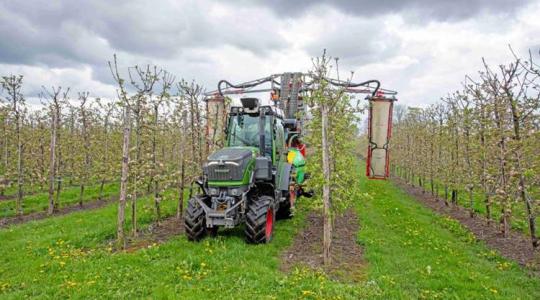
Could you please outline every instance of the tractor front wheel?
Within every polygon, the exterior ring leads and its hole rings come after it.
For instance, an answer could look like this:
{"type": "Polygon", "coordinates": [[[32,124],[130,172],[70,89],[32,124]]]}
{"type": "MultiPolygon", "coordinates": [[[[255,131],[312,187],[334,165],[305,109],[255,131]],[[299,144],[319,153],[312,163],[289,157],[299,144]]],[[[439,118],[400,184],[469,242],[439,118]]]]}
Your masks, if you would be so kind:
{"type": "Polygon", "coordinates": [[[198,241],[202,239],[205,235],[207,233],[204,210],[198,203],[197,199],[204,199],[204,196],[195,196],[189,200],[186,212],[184,216],[184,226],[186,235],[189,241],[198,241]]]}
{"type": "Polygon", "coordinates": [[[250,243],[257,244],[268,243],[272,240],[275,220],[275,215],[274,208],[272,204],[272,198],[268,196],[262,196],[251,202],[248,207],[248,211],[246,215],[246,222],[245,231],[246,241],[250,243]]]}

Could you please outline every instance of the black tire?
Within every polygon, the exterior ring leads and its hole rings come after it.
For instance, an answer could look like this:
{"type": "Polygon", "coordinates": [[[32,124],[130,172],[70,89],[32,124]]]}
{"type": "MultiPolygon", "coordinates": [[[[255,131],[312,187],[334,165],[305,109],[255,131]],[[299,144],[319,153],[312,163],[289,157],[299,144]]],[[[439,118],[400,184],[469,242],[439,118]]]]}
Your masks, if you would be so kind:
{"type": "Polygon", "coordinates": [[[205,214],[203,209],[196,200],[205,198],[202,196],[195,196],[189,200],[186,212],[184,216],[184,224],[185,232],[186,236],[189,241],[198,241],[202,239],[206,235],[207,231],[205,221],[205,214]]]}
{"type": "Polygon", "coordinates": [[[279,208],[276,215],[276,218],[280,220],[293,218],[292,217],[290,202],[290,199],[289,201],[287,196],[287,200],[280,203],[279,208]]]}
{"type": "Polygon", "coordinates": [[[248,211],[246,215],[245,237],[248,243],[257,244],[268,243],[272,240],[275,220],[275,213],[272,204],[272,198],[268,196],[261,196],[250,203],[248,207],[248,211]]]}
{"type": "Polygon", "coordinates": [[[285,197],[286,201],[280,202],[279,208],[277,214],[277,218],[280,219],[289,219],[293,217],[292,208],[292,203],[294,203],[297,201],[296,190],[290,190],[287,192],[285,192],[285,197]]]}

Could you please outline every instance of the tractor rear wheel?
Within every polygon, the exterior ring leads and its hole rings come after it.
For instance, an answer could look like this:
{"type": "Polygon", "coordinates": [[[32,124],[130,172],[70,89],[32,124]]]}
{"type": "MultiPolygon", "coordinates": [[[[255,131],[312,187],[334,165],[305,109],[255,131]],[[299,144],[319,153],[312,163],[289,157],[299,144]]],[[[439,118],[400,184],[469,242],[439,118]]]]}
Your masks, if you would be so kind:
{"type": "Polygon", "coordinates": [[[193,241],[198,241],[202,239],[205,235],[207,233],[204,210],[198,203],[197,199],[204,199],[204,196],[195,196],[189,200],[186,212],[184,216],[184,222],[185,232],[188,240],[193,241]]]}
{"type": "Polygon", "coordinates": [[[268,196],[262,196],[251,202],[248,207],[248,211],[246,215],[246,222],[245,231],[246,241],[250,243],[257,244],[268,243],[272,240],[274,227],[275,217],[274,208],[272,204],[272,198],[268,196]]]}

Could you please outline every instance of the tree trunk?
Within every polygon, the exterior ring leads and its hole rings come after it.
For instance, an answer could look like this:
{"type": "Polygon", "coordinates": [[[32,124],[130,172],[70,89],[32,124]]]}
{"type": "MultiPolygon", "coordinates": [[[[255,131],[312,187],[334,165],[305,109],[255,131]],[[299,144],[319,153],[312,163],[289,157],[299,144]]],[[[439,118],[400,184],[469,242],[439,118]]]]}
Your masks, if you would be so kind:
{"type": "Polygon", "coordinates": [[[488,224],[491,224],[492,217],[491,208],[491,199],[488,193],[485,193],[485,198],[486,216],[488,224]]]}
{"type": "Polygon", "coordinates": [[[16,211],[18,216],[21,216],[23,213],[22,205],[23,197],[23,163],[22,159],[23,151],[23,147],[20,134],[20,116],[18,111],[16,111],[17,116],[16,117],[16,122],[17,156],[17,180],[18,186],[16,206],[16,211]]]}
{"type": "Polygon", "coordinates": [[[486,209],[486,216],[488,225],[491,224],[492,215],[491,210],[491,199],[489,193],[489,189],[487,179],[487,157],[486,153],[487,151],[486,147],[485,126],[485,119],[486,121],[485,112],[485,107],[483,103],[481,103],[480,110],[481,115],[480,124],[480,129],[479,136],[480,134],[481,162],[481,183],[484,194],[484,202],[486,209]]]}
{"type": "Polygon", "coordinates": [[[154,201],[156,212],[156,226],[160,226],[161,224],[161,214],[160,203],[162,199],[162,198],[161,194],[157,191],[158,189],[158,184],[156,181],[154,184],[154,201]]]}
{"type": "Polygon", "coordinates": [[[202,164],[203,150],[204,148],[202,144],[201,131],[201,127],[200,129],[201,123],[201,116],[198,99],[196,97],[195,99],[195,108],[197,127],[197,131],[196,129],[197,135],[197,143],[198,147],[197,158],[198,166],[202,168],[202,164]]]}
{"type": "Polygon", "coordinates": [[[133,195],[131,204],[132,220],[132,234],[135,238],[137,235],[137,213],[136,208],[137,210],[138,191],[139,185],[138,178],[140,174],[141,166],[141,130],[140,109],[136,118],[136,163],[137,173],[134,177],[133,195]]]}
{"type": "Polygon", "coordinates": [[[44,142],[42,137],[40,137],[39,140],[39,145],[40,155],[39,162],[40,180],[40,191],[44,193],[44,181],[46,169],[45,162],[45,149],[44,142]]]}
{"type": "Polygon", "coordinates": [[[103,195],[104,189],[105,179],[102,179],[100,185],[98,200],[103,200],[103,195]]]}
{"type": "Polygon", "coordinates": [[[153,184],[154,203],[156,211],[156,223],[158,227],[160,225],[161,217],[161,213],[160,206],[161,196],[159,192],[159,184],[156,179],[157,175],[157,159],[156,150],[157,142],[156,138],[157,132],[158,120],[159,106],[154,104],[154,126],[152,134],[152,149],[153,171],[151,181],[153,184]]]}
{"type": "Polygon", "coordinates": [[[508,236],[510,225],[510,214],[511,214],[507,208],[509,204],[508,194],[508,181],[506,167],[506,152],[507,154],[506,146],[504,130],[503,121],[503,117],[501,114],[498,102],[495,102],[494,115],[497,127],[499,134],[499,139],[498,143],[499,155],[498,159],[499,163],[500,188],[503,190],[504,194],[502,199],[501,220],[500,218],[501,231],[504,237],[508,236]]]}
{"type": "Polygon", "coordinates": [[[51,135],[50,148],[50,155],[49,178],[49,186],[48,197],[49,201],[48,210],[48,215],[53,215],[55,207],[54,194],[54,190],[55,186],[54,183],[56,175],[56,154],[57,122],[58,116],[56,110],[53,110],[53,115],[51,135]]]}
{"type": "Polygon", "coordinates": [[[191,144],[192,151],[191,155],[192,161],[196,161],[196,144],[195,125],[195,114],[194,101],[192,96],[190,96],[189,99],[190,110],[191,132],[191,140],[192,146],[191,144]]]}
{"type": "Polygon", "coordinates": [[[471,218],[474,217],[474,196],[473,198],[474,182],[475,178],[474,177],[473,168],[471,159],[470,140],[470,130],[468,124],[468,114],[466,120],[467,124],[464,129],[465,133],[465,158],[467,165],[468,170],[467,171],[467,183],[468,187],[467,187],[469,199],[469,204],[470,212],[469,214],[471,218]]]}
{"type": "MultiPolygon", "coordinates": [[[[17,215],[21,216],[23,213],[22,205],[23,201],[23,160],[22,162],[23,149],[22,144],[19,140],[18,145],[18,164],[17,162],[18,170],[18,184],[17,201],[16,205],[17,215]]],[[[20,139],[19,136],[18,139],[20,139]]]]}
{"type": "Polygon", "coordinates": [[[80,185],[79,202],[79,206],[82,207],[83,207],[83,201],[85,186],[86,185],[82,184],[80,185]]]}
{"type": "Polygon", "coordinates": [[[63,178],[59,177],[57,179],[56,191],[55,200],[55,209],[56,211],[59,207],[59,198],[61,190],[62,184],[62,179],[63,178]]]}
{"type": "Polygon", "coordinates": [[[448,194],[449,190],[447,185],[445,185],[444,190],[444,197],[445,205],[448,206],[449,206],[448,200],[449,192],[448,194]]]}
{"type": "Polygon", "coordinates": [[[509,210],[505,207],[503,207],[502,212],[501,221],[500,219],[501,229],[501,233],[502,231],[504,238],[508,237],[509,232],[510,228],[510,214],[509,210]]]}
{"type": "Polygon", "coordinates": [[[79,205],[82,207],[83,206],[83,202],[85,187],[87,184],[90,170],[91,166],[90,149],[90,137],[88,136],[88,132],[86,127],[88,126],[88,123],[86,119],[86,113],[84,113],[83,116],[83,128],[84,146],[85,156],[84,169],[82,173],[81,184],[80,189],[79,205]]]}
{"type": "MultiPolygon", "coordinates": [[[[537,236],[536,235],[536,220],[531,201],[524,191],[524,189],[522,189],[520,193],[521,197],[525,204],[527,213],[529,227],[531,240],[532,244],[535,249],[539,247],[540,246],[540,242],[537,236]]],[[[524,179],[520,179],[520,185],[523,184],[524,179]]]]}
{"type": "Polygon", "coordinates": [[[474,206],[473,188],[472,187],[468,189],[469,194],[469,198],[470,212],[470,216],[472,219],[475,215],[474,206]]]}
{"type": "Polygon", "coordinates": [[[180,219],[183,213],[184,192],[185,188],[185,168],[184,163],[182,163],[181,170],[181,176],[179,188],[179,193],[178,200],[177,211],[176,215],[177,219],[180,219]]]}
{"type": "Polygon", "coordinates": [[[451,201],[454,205],[458,205],[458,193],[457,189],[452,189],[451,194],[451,201]]]}
{"type": "Polygon", "coordinates": [[[130,111],[129,107],[126,107],[124,113],[124,126],[123,133],[122,156],[122,169],[121,174],[120,193],[118,206],[117,225],[117,246],[120,248],[125,248],[126,243],[125,238],[124,228],[125,222],[125,210],[126,206],[127,190],[129,170],[129,156],[130,140],[131,130],[130,111]]]}
{"type": "MultiPolygon", "coordinates": [[[[8,118],[6,117],[3,124],[3,161],[3,169],[7,171],[9,158],[8,137],[7,127],[8,125],[8,118]]],[[[2,194],[4,191],[5,190],[2,190],[2,194]]]]}
{"type": "Polygon", "coordinates": [[[185,149],[185,125],[186,123],[185,114],[183,114],[181,120],[181,132],[182,130],[179,146],[178,148],[179,152],[180,178],[179,191],[177,209],[176,215],[177,219],[181,219],[183,212],[184,195],[185,183],[185,157],[184,153],[185,149]]]}
{"type": "Polygon", "coordinates": [[[525,177],[523,173],[521,160],[522,152],[521,128],[518,110],[517,106],[516,101],[511,94],[507,93],[509,103],[512,114],[514,134],[514,139],[517,145],[515,151],[515,159],[516,169],[518,174],[519,180],[519,191],[520,197],[523,202],[524,203],[527,215],[531,241],[534,248],[537,248],[539,245],[539,241],[536,235],[536,217],[533,211],[533,206],[527,194],[527,189],[525,181],[525,177]]]}
{"type": "MultiPolygon", "coordinates": [[[[109,131],[108,133],[109,119],[110,111],[107,111],[107,114],[105,118],[104,127],[104,140],[105,138],[104,145],[105,143],[103,161],[106,167],[109,160],[109,131]]],[[[104,187],[107,177],[107,173],[109,169],[110,168],[105,168],[102,172],[101,182],[100,187],[99,196],[99,200],[103,200],[103,197],[104,187]]]]}
{"type": "Polygon", "coordinates": [[[324,264],[327,266],[331,264],[331,253],[332,231],[332,219],[330,197],[331,197],[330,192],[330,168],[328,140],[327,134],[328,130],[328,108],[326,104],[323,104],[321,108],[322,120],[322,159],[324,183],[323,186],[323,216],[324,220],[323,229],[323,256],[324,264]]]}

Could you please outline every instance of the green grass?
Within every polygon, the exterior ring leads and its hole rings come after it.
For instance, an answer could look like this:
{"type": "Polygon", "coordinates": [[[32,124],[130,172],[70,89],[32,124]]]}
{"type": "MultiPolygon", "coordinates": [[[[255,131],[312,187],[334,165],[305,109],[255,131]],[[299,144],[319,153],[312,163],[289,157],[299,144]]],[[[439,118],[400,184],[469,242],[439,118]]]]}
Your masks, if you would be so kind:
{"type": "MultiPolygon", "coordinates": [[[[307,199],[300,199],[298,215],[294,219],[276,222],[275,240],[269,245],[248,245],[244,243],[242,229],[222,231],[216,239],[206,239],[199,243],[188,242],[184,236],[176,236],[167,242],[128,253],[110,251],[110,241],[114,238],[117,206],[113,204],[97,210],[76,213],[14,226],[0,230],[0,298],[15,299],[30,297],[45,298],[98,298],[259,299],[339,299],[378,298],[382,299],[441,298],[472,299],[493,298],[534,299],[540,297],[540,279],[527,276],[527,271],[503,259],[479,243],[457,223],[431,213],[388,182],[364,180],[357,187],[369,195],[354,200],[362,223],[358,238],[364,248],[367,280],[356,284],[341,283],[329,279],[322,273],[299,268],[288,275],[279,270],[279,255],[292,241],[295,234],[304,224],[307,199]]],[[[150,198],[142,198],[139,207],[140,224],[145,227],[153,220],[153,205],[150,198]]],[[[164,215],[173,215],[175,207],[175,193],[167,193],[163,204],[164,215]]]]}
{"type": "MultiPolygon", "coordinates": [[[[129,253],[115,253],[110,251],[109,243],[114,236],[115,229],[116,205],[110,205],[104,208],[87,212],[79,212],[68,215],[12,227],[0,231],[0,238],[3,242],[0,246],[0,297],[9,298],[37,297],[50,298],[74,296],[78,298],[130,298],[135,297],[207,299],[212,298],[231,298],[237,295],[244,299],[254,299],[272,295],[278,298],[296,298],[305,296],[344,297],[361,294],[356,286],[329,281],[322,273],[299,269],[287,276],[278,269],[280,252],[289,245],[303,222],[306,211],[300,208],[297,217],[291,220],[279,221],[276,225],[275,239],[268,245],[248,245],[244,242],[242,229],[222,231],[217,239],[207,239],[200,243],[189,243],[184,236],[175,236],[167,243],[129,253]]],[[[139,207],[140,224],[149,224],[152,220],[152,204],[149,198],[144,198],[139,207]]],[[[173,214],[176,201],[164,200],[163,209],[165,215],[173,214]]],[[[175,194],[166,194],[167,199],[173,199],[175,194]]]]}
{"type": "MultiPolygon", "coordinates": [[[[7,187],[4,188],[3,193],[4,191],[4,196],[11,197],[16,197],[18,190],[17,180],[13,180],[7,187]]],[[[23,184],[23,190],[24,194],[33,194],[46,191],[40,188],[40,186],[33,184],[35,185],[27,184],[23,184]]],[[[72,181],[68,178],[64,178],[63,182],[69,184],[65,187],[79,187],[76,183],[72,181]]],[[[42,188],[46,189],[49,187],[46,185],[42,188]]]]}
{"type": "MultiPolygon", "coordinates": [[[[45,211],[48,207],[48,192],[41,192],[34,194],[25,196],[23,199],[23,213],[26,214],[39,211],[45,211]]],[[[63,207],[78,203],[80,191],[80,186],[73,186],[62,189],[58,203],[59,207],[63,207]]],[[[9,200],[4,200],[0,201],[0,218],[15,216],[16,214],[16,199],[11,199],[9,200]]],[[[99,197],[99,194],[100,184],[86,187],[83,199],[84,202],[95,200],[99,197]]],[[[111,196],[118,194],[119,188],[119,183],[109,183],[104,185],[103,198],[106,199],[111,196]]]]}
{"type": "Polygon", "coordinates": [[[369,263],[368,276],[383,292],[383,298],[423,298],[468,299],[498,298],[503,299],[540,299],[540,278],[528,276],[527,271],[516,264],[502,258],[494,251],[488,249],[455,220],[437,215],[412,199],[407,194],[388,182],[380,181],[362,181],[362,189],[371,195],[358,205],[363,229],[359,235],[360,241],[364,245],[366,258],[369,263]]]}

